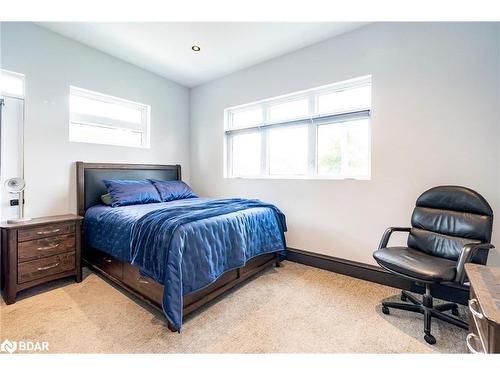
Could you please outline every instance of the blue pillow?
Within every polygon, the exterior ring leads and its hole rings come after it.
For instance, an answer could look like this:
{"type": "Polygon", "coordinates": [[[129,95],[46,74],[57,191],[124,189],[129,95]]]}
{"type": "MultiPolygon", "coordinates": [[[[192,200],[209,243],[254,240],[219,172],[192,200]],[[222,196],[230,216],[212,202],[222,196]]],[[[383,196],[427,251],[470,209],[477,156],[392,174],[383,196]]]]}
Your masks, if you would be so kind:
{"type": "Polygon", "coordinates": [[[109,195],[110,194],[112,203],[111,206],[114,207],[138,204],[151,203],[155,203],[162,202],[158,192],[149,180],[102,180],[108,190],[109,195]]]}
{"type": "Polygon", "coordinates": [[[192,198],[197,198],[197,197],[189,186],[183,182],[178,180],[163,181],[161,180],[150,180],[159,193],[162,201],[165,202],[176,200],[192,198]]]}

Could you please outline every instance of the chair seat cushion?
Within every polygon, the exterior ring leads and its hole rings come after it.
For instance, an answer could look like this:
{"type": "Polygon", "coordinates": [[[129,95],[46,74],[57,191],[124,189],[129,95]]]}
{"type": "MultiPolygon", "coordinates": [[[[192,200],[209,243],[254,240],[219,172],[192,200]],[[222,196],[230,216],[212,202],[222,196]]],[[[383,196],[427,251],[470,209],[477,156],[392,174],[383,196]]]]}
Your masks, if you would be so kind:
{"type": "Polygon", "coordinates": [[[456,261],[454,261],[430,255],[418,250],[407,247],[387,247],[375,251],[373,255],[376,261],[383,267],[394,272],[424,281],[440,282],[445,281],[454,281],[456,273],[456,261]]]}

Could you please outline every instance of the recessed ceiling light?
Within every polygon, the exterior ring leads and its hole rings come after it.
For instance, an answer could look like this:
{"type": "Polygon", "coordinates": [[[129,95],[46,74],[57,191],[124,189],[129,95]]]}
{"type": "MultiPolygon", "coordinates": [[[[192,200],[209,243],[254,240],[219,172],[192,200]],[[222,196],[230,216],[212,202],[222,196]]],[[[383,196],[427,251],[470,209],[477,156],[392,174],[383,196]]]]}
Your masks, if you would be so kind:
{"type": "Polygon", "coordinates": [[[202,49],[198,46],[196,44],[195,46],[194,44],[191,48],[193,51],[198,52],[202,49]]]}

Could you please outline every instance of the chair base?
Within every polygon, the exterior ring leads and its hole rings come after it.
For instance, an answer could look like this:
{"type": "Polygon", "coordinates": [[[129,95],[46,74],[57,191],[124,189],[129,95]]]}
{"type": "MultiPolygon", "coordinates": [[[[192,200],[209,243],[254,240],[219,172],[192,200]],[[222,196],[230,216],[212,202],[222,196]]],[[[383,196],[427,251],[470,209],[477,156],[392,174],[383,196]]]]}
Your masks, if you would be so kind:
{"type": "Polygon", "coordinates": [[[427,343],[432,345],[436,343],[436,339],[431,333],[431,319],[436,318],[464,329],[468,329],[468,325],[466,322],[444,313],[446,311],[450,311],[453,315],[458,316],[458,305],[454,303],[445,303],[437,306],[433,306],[433,298],[430,292],[430,285],[426,283],[426,291],[421,301],[420,301],[408,292],[403,290],[401,293],[401,301],[409,301],[412,303],[382,302],[382,312],[385,314],[389,314],[389,308],[391,308],[419,313],[424,315],[424,338],[427,343]]]}

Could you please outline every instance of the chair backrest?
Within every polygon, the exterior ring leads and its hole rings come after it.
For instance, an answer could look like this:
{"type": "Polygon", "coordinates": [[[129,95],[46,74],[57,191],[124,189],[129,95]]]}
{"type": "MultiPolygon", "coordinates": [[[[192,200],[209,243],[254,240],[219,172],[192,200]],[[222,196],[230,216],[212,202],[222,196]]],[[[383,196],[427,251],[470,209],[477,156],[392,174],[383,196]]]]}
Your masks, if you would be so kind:
{"type": "MultiPolygon", "coordinates": [[[[412,227],[408,239],[408,247],[416,249],[440,257],[452,260],[457,260],[464,245],[469,243],[490,242],[493,222],[493,212],[487,201],[478,193],[468,188],[457,186],[438,186],[426,191],[417,199],[415,208],[413,212],[411,221],[412,227]]],[[[480,250],[474,256],[471,262],[483,264],[487,261],[488,251],[480,250]]]]}

